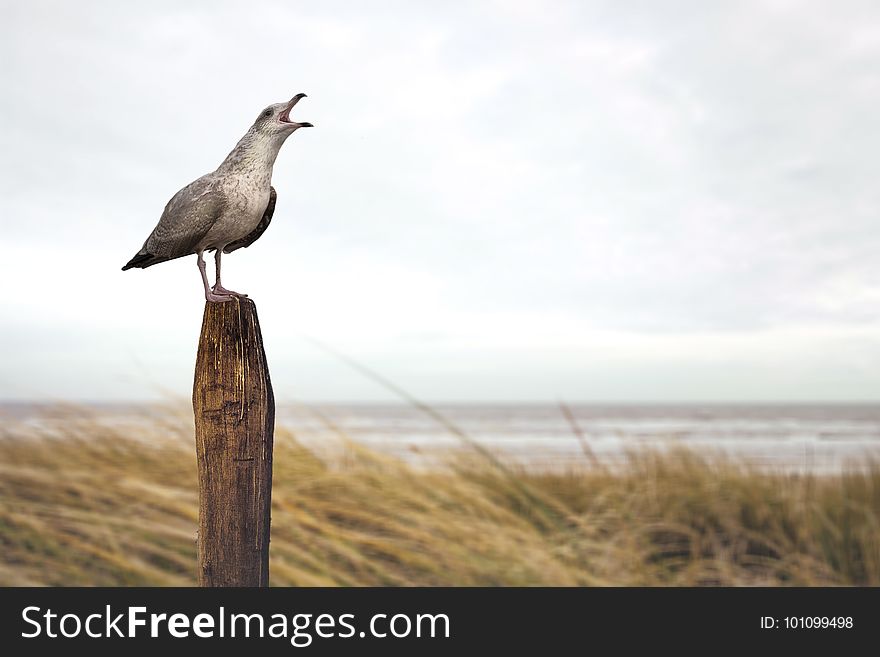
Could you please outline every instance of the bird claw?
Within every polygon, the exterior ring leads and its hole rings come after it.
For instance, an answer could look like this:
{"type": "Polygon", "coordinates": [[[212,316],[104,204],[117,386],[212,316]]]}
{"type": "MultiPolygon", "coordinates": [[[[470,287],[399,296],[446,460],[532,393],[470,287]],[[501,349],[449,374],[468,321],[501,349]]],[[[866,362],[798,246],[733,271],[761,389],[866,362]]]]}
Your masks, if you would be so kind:
{"type": "Polygon", "coordinates": [[[215,294],[222,295],[227,295],[232,297],[247,298],[248,294],[240,293],[224,288],[222,285],[216,284],[211,288],[215,294]]]}
{"type": "Polygon", "coordinates": [[[232,296],[220,294],[212,293],[214,292],[205,295],[206,301],[214,303],[226,302],[232,300],[233,298],[232,296]]]}

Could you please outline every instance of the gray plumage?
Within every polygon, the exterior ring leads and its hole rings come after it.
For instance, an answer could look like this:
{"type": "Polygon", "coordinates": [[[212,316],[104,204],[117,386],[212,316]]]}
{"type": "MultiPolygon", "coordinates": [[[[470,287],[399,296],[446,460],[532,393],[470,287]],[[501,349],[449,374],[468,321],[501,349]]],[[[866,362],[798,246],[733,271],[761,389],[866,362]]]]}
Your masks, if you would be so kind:
{"type": "Polygon", "coordinates": [[[141,248],[122,269],[142,268],[191,254],[197,254],[207,301],[225,301],[236,294],[220,286],[220,255],[249,246],[263,234],[272,219],[277,195],[271,184],[273,166],[279,151],[288,136],[301,127],[311,127],[311,123],[297,123],[289,120],[290,109],[306,94],[299,94],[287,103],[273,105],[266,108],[236,146],[216,170],[194,181],[177,192],[166,205],[158,223],[141,248]],[[208,286],[202,252],[216,250],[217,282],[211,290],[208,286]]]}
{"type": "Polygon", "coordinates": [[[240,248],[247,248],[263,234],[267,228],[273,216],[277,198],[277,194],[274,188],[270,186],[270,195],[269,202],[257,227],[249,234],[243,238],[232,242],[223,249],[223,253],[230,253],[240,248]]]}

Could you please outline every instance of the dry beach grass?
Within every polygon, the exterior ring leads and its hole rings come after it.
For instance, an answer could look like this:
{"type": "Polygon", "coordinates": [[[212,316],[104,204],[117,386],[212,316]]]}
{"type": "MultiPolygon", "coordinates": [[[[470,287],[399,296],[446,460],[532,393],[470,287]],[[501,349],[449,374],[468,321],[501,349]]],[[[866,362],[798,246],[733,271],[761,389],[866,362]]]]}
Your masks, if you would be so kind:
{"type": "MultiPolygon", "coordinates": [[[[276,431],[270,579],[273,585],[880,585],[880,463],[829,476],[757,472],[729,460],[682,451],[634,453],[616,470],[579,467],[567,472],[537,473],[506,466],[470,448],[450,456],[447,467],[424,470],[349,442],[338,459],[319,458],[282,425],[276,431]]],[[[194,583],[197,494],[191,419],[183,412],[157,413],[139,435],[102,421],[92,410],[67,409],[51,431],[40,424],[4,420],[0,448],[0,585],[189,585],[194,583]]]]}

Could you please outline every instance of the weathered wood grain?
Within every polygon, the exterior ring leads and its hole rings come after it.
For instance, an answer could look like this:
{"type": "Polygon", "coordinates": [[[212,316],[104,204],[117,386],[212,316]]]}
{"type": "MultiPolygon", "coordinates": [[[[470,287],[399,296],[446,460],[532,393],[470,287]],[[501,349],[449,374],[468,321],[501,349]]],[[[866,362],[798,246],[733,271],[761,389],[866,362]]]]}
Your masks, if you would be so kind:
{"type": "Polygon", "coordinates": [[[198,579],[200,586],[268,586],[268,569],[274,421],[274,398],[255,303],[249,299],[235,299],[225,303],[206,303],[196,362],[193,401],[199,482],[198,579]]]}

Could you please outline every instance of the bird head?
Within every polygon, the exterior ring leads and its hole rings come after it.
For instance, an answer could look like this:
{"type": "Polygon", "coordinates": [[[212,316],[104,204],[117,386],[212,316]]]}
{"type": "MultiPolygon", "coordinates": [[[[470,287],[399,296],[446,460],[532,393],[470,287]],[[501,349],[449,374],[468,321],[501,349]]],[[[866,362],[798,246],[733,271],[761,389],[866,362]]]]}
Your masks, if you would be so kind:
{"type": "Polygon", "coordinates": [[[286,137],[297,129],[305,127],[314,127],[310,122],[295,122],[290,119],[290,113],[293,108],[307,94],[299,93],[286,103],[276,103],[265,108],[260,114],[254,124],[254,128],[261,133],[286,137]]]}

